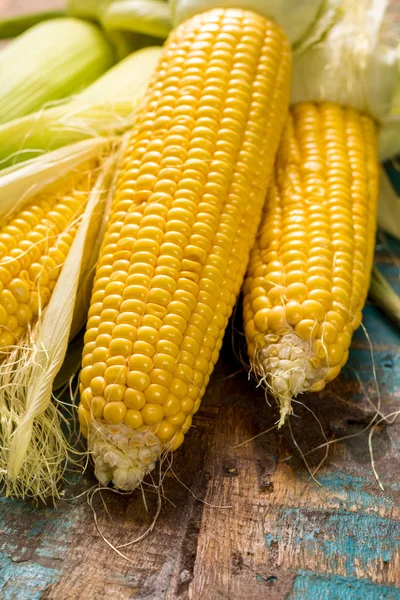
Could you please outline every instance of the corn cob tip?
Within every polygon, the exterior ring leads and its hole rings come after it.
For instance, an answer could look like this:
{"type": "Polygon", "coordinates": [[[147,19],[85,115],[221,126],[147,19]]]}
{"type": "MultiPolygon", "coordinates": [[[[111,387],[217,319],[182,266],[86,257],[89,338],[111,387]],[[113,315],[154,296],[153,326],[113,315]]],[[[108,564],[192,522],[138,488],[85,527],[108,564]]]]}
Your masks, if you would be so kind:
{"type": "Polygon", "coordinates": [[[320,391],[325,387],[325,383],[338,375],[336,367],[323,367],[320,360],[313,350],[313,344],[292,332],[281,334],[266,334],[264,348],[257,353],[253,368],[257,376],[265,383],[267,388],[276,400],[280,408],[280,415],[279,428],[284,424],[287,417],[292,411],[292,401],[298,394],[310,391],[320,391]]]}
{"type": "Polygon", "coordinates": [[[134,430],[121,423],[117,425],[109,425],[98,423],[91,424],[89,432],[89,444],[95,467],[95,474],[100,484],[106,486],[111,482],[118,490],[132,491],[138,487],[146,475],[154,469],[156,462],[161,455],[162,451],[159,439],[151,430],[141,431],[134,430]]]}
{"type": "Polygon", "coordinates": [[[331,103],[301,103],[292,106],[277,155],[273,177],[255,245],[252,251],[244,288],[243,311],[246,338],[254,372],[281,407],[281,426],[291,409],[292,399],[302,392],[321,392],[326,384],[336,378],[347,361],[353,333],[360,326],[373,259],[379,172],[376,149],[376,127],[372,119],[352,109],[331,103]]]}

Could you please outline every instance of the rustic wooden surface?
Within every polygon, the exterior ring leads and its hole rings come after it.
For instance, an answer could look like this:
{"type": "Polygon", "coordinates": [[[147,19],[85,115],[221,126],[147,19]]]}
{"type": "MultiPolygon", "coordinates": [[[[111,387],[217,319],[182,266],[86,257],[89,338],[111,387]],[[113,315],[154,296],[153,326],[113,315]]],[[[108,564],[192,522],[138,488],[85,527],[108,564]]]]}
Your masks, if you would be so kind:
{"type": "MultiPolygon", "coordinates": [[[[321,486],[311,481],[292,437],[305,453],[324,442],[319,423],[300,405],[291,421],[293,438],[287,425],[279,433],[275,430],[237,448],[240,443],[273,426],[277,418],[276,408],[267,406],[262,390],[256,390],[244,371],[234,375],[242,367],[232,352],[232,329],[226,337],[222,355],[202,405],[183,447],[175,454],[172,471],[165,476],[164,492],[169,501],[164,504],[154,531],[138,545],[123,550],[132,562],[127,562],[112,551],[98,534],[84,495],[80,499],[37,508],[27,503],[0,497],[0,599],[5,600],[94,600],[99,598],[151,600],[172,599],[217,600],[301,599],[400,600],[400,425],[378,427],[374,439],[375,462],[385,490],[381,492],[372,472],[365,429],[374,412],[369,402],[377,403],[377,389],[373,378],[370,346],[361,330],[355,336],[349,362],[341,377],[320,394],[301,398],[317,416],[329,441],[352,433],[361,435],[330,446],[329,456],[316,476],[321,486]]],[[[384,413],[400,409],[400,333],[372,306],[366,307],[364,322],[372,342],[384,413]]],[[[156,508],[156,495],[147,492],[147,513],[140,493],[119,497],[110,491],[102,493],[109,512],[108,516],[98,495],[93,501],[103,533],[116,545],[132,540],[149,526],[156,508]]],[[[71,472],[65,491],[66,498],[78,495],[95,483],[91,469],[82,477],[71,472]]],[[[400,292],[399,270],[383,245],[378,252],[379,265],[400,292]]],[[[39,2],[0,1],[0,12],[30,9],[39,2]]],[[[310,467],[315,469],[325,451],[319,450],[307,456],[310,467]]],[[[240,348],[241,336],[233,334],[234,348],[240,348]]],[[[392,242],[391,249],[400,257],[400,246],[392,242]]],[[[50,0],[41,5],[55,6],[50,0]]]]}

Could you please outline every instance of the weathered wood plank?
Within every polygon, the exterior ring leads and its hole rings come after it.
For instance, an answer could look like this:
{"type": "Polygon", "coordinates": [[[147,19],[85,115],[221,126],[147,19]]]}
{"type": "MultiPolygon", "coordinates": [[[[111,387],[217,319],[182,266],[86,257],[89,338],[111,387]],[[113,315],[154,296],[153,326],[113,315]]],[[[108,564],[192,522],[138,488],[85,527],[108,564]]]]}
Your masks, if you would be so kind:
{"type": "MultiPolygon", "coordinates": [[[[35,509],[20,502],[2,501],[0,514],[7,527],[0,535],[0,542],[6,546],[8,557],[4,572],[14,579],[3,584],[3,591],[12,599],[12,590],[24,588],[28,573],[40,588],[36,598],[96,598],[105,592],[116,598],[258,598],[263,596],[300,598],[305,590],[318,590],[328,598],[331,590],[351,594],[359,590],[396,598],[400,584],[399,546],[400,542],[399,488],[397,480],[399,469],[399,444],[395,428],[382,429],[376,436],[376,462],[386,488],[384,493],[380,492],[371,473],[365,436],[334,446],[326,465],[317,476],[323,487],[310,483],[286,427],[281,433],[273,432],[235,449],[236,444],[273,425],[277,413],[265,404],[261,390],[249,395],[249,383],[244,375],[224,379],[237,368],[228,341],[202,408],[183,448],[175,457],[173,471],[199,497],[214,505],[232,505],[230,509],[207,507],[195,500],[170,474],[165,480],[165,494],[177,506],[165,505],[153,534],[138,546],[125,550],[135,565],[123,561],[106,546],[95,530],[90,510],[83,501],[78,504],[62,503],[57,511],[52,508],[35,509]],[[292,454],[292,460],[279,462],[292,454]]],[[[371,412],[363,397],[357,379],[350,377],[352,368],[362,369],[353,360],[349,367],[349,376],[332,385],[330,394],[310,397],[307,403],[317,414],[329,436],[357,431],[371,412]],[[351,394],[357,400],[341,399],[351,394]]],[[[108,520],[98,499],[96,503],[102,529],[116,544],[131,540],[149,524],[155,509],[155,500],[149,496],[149,516],[144,510],[139,492],[128,497],[114,496],[109,492],[105,494],[112,518],[108,520]]],[[[320,443],[322,438],[317,425],[307,419],[307,412],[301,408],[298,421],[293,419],[293,432],[304,451],[320,443]]],[[[68,489],[68,494],[75,494],[90,486],[93,480],[87,477],[68,489]]],[[[316,464],[321,456],[310,458],[310,464],[316,464]]],[[[393,403],[396,397],[391,393],[386,400],[393,403]]],[[[366,377],[365,388],[370,389],[370,382],[366,377]]]]}

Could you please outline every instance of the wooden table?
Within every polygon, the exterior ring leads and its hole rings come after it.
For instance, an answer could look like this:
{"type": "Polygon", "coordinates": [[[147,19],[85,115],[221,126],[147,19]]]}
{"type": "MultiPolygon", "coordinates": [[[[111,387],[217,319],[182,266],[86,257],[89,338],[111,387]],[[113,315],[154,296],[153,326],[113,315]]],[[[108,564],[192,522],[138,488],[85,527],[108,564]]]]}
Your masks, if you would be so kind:
{"type": "MultiPolygon", "coordinates": [[[[277,409],[266,405],[263,390],[257,390],[244,371],[232,352],[232,328],[227,334],[222,354],[202,405],[183,447],[177,452],[164,483],[165,502],[153,532],[140,544],[123,550],[131,561],[126,561],[109,548],[98,534],[86,497],[37,508],[28,503],[0,498],[0,599],[5,600],[96,600],[100,598],[152,600],[190,598],[195,600],[330,599],[400,600],[400,425],[378,427],[373,438],[375,464],[385,490],[381,491],[373,475],[368,448],[368,433],[362,433],[372,417],[379,396],[373,377],[370,345],[361,329],[354,338],[350,359],[340,378],[321,393],[301,398],[317,416],[328,439],[360,434],[330,446],[329,456],[316,475],[319,485],[312,481],[293,439],[304,453],[325,442],[318,421],[301,405],[291,419],[292,436],[288,426],[261,436],[242,446],[237,445],[273,426],[277,417],[277,409]]],[[[400,334],[373,306],[366,307],[364,323],[372,342],[384,413],[400,408],[400,334]]],[[[156,510],[156,495],[147,492],[147,513],[140,493],[120,497],[110,491],[103,494],[109,513],[108,517],[99,495],[93,500],[102,532],[116,545],[130,541],[146,530],[156,510]]],[[[64,497],[77,496],[95,483],[91,469],[83,476],[70,474],[64,497]]],[[[399,274],[384,246],[378,252],[379,265],[400,292],[399,274]]],[[[325,452],[321,449],[306,456],[310,469],[315,469],[325,452]]],[[[241,348],[241,336],[233,334],[234,348],[241,348]]],[[[391,243],[392,250],[400,256],[400,245],[391,243]]],[[[19,2],[21,8],[35,3],[19,2]]],[[[6,2],[0,3],[4,15],[6,2]]]]}

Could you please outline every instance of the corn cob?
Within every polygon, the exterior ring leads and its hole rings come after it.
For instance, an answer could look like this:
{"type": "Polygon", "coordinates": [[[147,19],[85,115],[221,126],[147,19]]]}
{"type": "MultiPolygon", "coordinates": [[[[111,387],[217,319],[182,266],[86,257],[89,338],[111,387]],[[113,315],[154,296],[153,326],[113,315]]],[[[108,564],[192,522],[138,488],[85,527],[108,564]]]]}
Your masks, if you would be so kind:
{"type": "Polygon", "coordinates": [[[34,198],[9,220],[0,225],[0,360],[9,351],[11,347],[23,338],[30,326],[42,310],[46,307],[77,230],[80,217],[84,209],[92,182],[97,160],[85,162],[81,167],[34,198]]]}
{"type": "Polygon", "coordinates": [[[378,166],[375,124],[371,118],[355,110],[332,103],[301,103],[292,107],[279,149],[273,177],[256,242],[252,251],[244,287],[244,324],[252,370],[277,399],[281,409],[281,425],[291,409],[291,398],[302,392],[322,390],[328,382],[334,379],[347,361],[352,335],[360,324],[368,289],[373,258],[378,189],[378,166]]]}
{"type": "Polygon", "coordinates": [[[182,443],[200,403],[222,345],[223,334],[240,289],[259,221],[277,147],[287,112],[290,77],[290,49],[285,37],[274,23],[247,11],[218,9],[197,16],[180,26],[169,38],[133,130],[121,165],[111,213],[96,272],[82,363],[79,415],[82,433],[88,437],[98,479],[103,485],[111,481],[121,489],[134,489],[164,451],[176,450],[182,443]]]}

